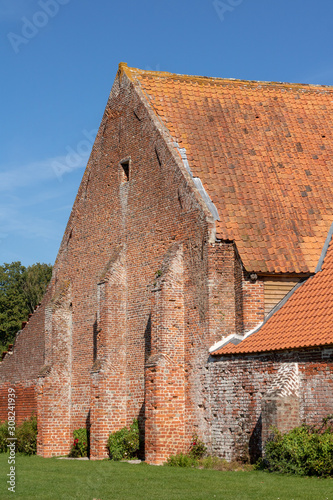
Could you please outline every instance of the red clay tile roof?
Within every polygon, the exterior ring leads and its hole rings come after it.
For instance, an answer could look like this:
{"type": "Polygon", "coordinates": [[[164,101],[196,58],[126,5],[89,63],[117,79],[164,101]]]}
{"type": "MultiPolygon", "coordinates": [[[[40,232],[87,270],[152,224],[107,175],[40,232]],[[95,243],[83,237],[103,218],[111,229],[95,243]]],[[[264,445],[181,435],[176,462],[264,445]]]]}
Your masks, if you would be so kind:
{"type": "Polygon", "coordinates": [[[220,219],[217,223],[217,237],[224,240],[234,240],[246,270],[261,273],[304,273],[313,272],[319,258],[321,249],[333,218],[333,126],[333,88],[322,86],[244,81],[188,76],[138,70],[133,68],[122,68],[135,84],[140,86],[155,113],[165,125],[179,146],[186,149],[187,158],[194,177],[199,177],[218,210],[220,219]]]}
{"type": "Polygon", "coordinates": [[[273,314],[261,328],[242,341],[237,345],[230,343],[212,353],[213,355],[262,352],[319,346],[333,345],[333,240],[332,238],[321,270],[298,287],[282,307],[273,314]]]}

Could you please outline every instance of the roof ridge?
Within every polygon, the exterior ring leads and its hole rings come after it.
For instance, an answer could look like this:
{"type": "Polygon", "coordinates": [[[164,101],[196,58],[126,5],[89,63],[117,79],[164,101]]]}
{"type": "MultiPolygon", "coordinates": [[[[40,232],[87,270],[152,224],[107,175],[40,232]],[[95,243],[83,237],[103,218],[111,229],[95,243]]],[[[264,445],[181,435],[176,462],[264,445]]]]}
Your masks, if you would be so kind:
{"type": "Polygon", "coordinates": [[[149,76],[153,77],[175,79],[201,83],[216,84],[229,84],[253,86],[263,85],[269,87],[292,87],[293,89],[316,90],[324,89],[326,91],[333,91],[333,86],[320,84],[314,84],[291,82],[249,80],[232,78],[212,77],[197,75],[180,74],[163,71],[145,70],[138,68],[128,67],[127,63],[121,62],[119,65],[119,71],[127,74],[132,81],[136,73],[142,76],[149,76]]]}
{"type": "Polygon", "coordinates": [[[323,264],[325,260],[329,246],[331,242],[333,234],[333,221],[329,230],[328,234],[323,247],[322,250],[315,272],[316,273],[320,272],[322,269],[323,264]]]}

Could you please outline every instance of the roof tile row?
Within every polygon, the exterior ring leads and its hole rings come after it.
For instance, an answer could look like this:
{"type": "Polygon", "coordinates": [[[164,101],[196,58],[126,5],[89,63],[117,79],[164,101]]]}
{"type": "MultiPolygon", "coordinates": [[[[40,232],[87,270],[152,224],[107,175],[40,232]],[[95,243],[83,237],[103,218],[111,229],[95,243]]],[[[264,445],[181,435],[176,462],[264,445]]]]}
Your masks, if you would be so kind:
{"type": "Polygon", "coordinates": [[[333,88],[320,86],[243,81],[187,76],[156,72],[150,72],[129,68],[128,74],[141,88],[157,116],[161,119],[178,145],[186,149],[187,157],[194,176],[199,177],[218,210],[220,219],[217,223],[217,238],[235,241],[246,270],[264,273],[308,273],[314,271],[333,216],[333,145],[332,136],[333,88]]]}

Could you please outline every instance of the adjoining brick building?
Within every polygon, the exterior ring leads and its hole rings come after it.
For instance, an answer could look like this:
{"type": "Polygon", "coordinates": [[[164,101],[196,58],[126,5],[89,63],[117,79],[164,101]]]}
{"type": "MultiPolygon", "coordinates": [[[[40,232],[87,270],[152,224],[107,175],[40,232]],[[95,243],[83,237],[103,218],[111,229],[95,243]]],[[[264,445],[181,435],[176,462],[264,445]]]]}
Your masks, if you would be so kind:
{"type": "MultiPolygon", "coordinates": [[[[332,131],[333,91],[329,87],[216,79],[137,70],[121,62],[54,266],[52,280],[42,303],[16,338],[14,348],[0,364],[0,419],[5,419],[7,386],[16,387],[18,420],[38,412],[38,453],[45,457],[69,453],[74,429],[86,426],[90,429],[91,459],[105,458],[107,435],[138,418],[147,462],[162,463],[170,454],[187,450],[193,433],[198,433],[213,453],[230,458],[259,454],[271,422],[286,430],[300,421],[314,421],[333,411],[331,392],[332,378],[333,335],[328,324],[322,331],[318,317],[311,336],[297,329],[299,315],[306,327],[306,314],[295,313],[290,300],[258,329],[273,307],[296,285],[313,275],[333,219],[333,148],[332,131]],[[296,331],[298,342],[289,342],[296,331]]],[[[329,272],[324,269],[291,294],[305,302],[308,289],[329,272]]],[[[329,292],[322,307],[333,308],[329,292]]],[[[314,304],[320,304],[318,289],[314,294],[314,304]]]]}
{"type": "Polygon", "coordinates": [[[282,433],[303,423],[316,424],[323,418],[333,413],[333,330],[333,256],[332,223],[315,275],[300,283],[274,309],[262,325],[240,338],[236,335],[231,335],[210,349],[212,357],[209,364],[210,376],[210,403],[213,448],[218,454],[222,449],[226,458],[249,457],[253,460],[260,456],[264,444],[270,433],[270,426],[275,425],[282,433]]]}

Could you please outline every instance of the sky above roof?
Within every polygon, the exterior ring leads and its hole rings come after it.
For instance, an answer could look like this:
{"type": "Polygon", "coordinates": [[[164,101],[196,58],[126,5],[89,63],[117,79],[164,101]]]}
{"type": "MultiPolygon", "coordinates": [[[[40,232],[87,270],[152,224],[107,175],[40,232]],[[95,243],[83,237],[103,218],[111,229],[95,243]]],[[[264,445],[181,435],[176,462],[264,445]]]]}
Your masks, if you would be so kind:
{"type": "Polygon", "coordinates": [[[2,125],[0,139],[0,263],[20,260],[25,266],[37,262],[54,262],[70,212],[108,97],[120,61],[126,61],[129,66],[176,73],[253,80],[296,82],[333,85],[332,41],[333,3],[329,0],[314,2],[310,0],[281,0],[275,3],[264,0],[190,0],[161,2],[125,0],[121,2],[74,0],[2,0],[0,7],[0,25],[2,41],[2,74],[1,83],[2,125]]]}

